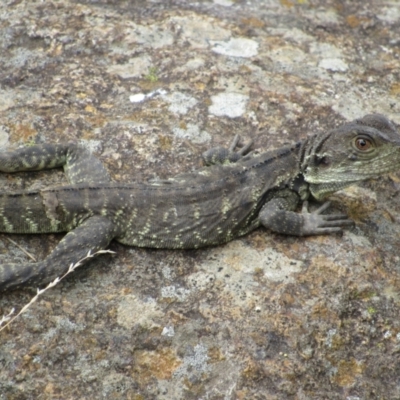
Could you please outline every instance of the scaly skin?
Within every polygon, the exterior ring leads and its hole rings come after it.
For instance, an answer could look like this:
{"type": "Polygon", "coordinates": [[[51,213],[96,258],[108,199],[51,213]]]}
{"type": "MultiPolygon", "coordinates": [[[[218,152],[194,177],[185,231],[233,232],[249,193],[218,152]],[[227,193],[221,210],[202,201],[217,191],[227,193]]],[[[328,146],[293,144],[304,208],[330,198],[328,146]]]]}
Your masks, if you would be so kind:
{"type": "Polygon", "coordinates": [[[243,235],[262,225],[278,233],[298,236],[334,233],[353,223],[344,214],[322,215],[328,203],[313,213],[308,213],[306,200],[311,197],[321,200],[333,192],[356,182],[398,169],[400,162],[400,136],[392,124],[382,115],[368,115],[336,129],[312,136],[294,145],[256,155],[247,152],[250,144],[235,153],[238,137],[229,149],[215,148],[202,155],[209,166],[192,173],[182,174],[167,181],[155,181],[147,183],[113,183],[102,163],[84,149],[72,144],[44,145],[24,148],[14,151],[0,153],[0,172],[32,171],[63,166],[70,185],[11,194],[0,192],[0,232],[23,233],[69,232],[44,261],[22,265],[10,264],[0,265],[0,292],[28,285],[44,284],[65,273],[71,263],[75,263],[89,253],[106,248],[113,239],[130,246],[177,249],[186,249],[221,244],[243,235]],[[300,202],[305,202],[301,214],[294,212],[300,202]]]}

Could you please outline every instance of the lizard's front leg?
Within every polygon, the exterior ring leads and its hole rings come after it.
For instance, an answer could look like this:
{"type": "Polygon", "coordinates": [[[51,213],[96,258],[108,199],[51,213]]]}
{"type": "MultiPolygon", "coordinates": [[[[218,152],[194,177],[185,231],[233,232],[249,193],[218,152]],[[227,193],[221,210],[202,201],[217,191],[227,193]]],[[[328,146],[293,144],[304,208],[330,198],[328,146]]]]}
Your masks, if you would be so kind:
{"type": "Polygon", "coordinates": [[[266,203],[261,210],[259,216],[260,223],[267,228],[275,232],[289,235],[302,236],[337,233],[342,231],[343,227],[352,225],[355,223],[344,214],[332,214],[324,215],[321,213],[329,207],[330,202],[325,203],[315,211],[311,213],[308,212],[308,202],[304,201],[301,214],[293,211],[296,207],[298,202],[298,196],[294,192],[292,196],[288,196],[275,198],[266,203]]]}
{"type": "Polygon", "coordinates": [[[202,154],[203,159],[206,165],[218,165],[225,164],[234,163],[238,161],[244,157],[249,155],[250,153],[246,154],[252,145],[253,141],[250,141],[237,151],[234,150],[238,145],[240,139],[239,135],[236,135],[233,140],[229,148],[221,147],[215,147],[207,151],[202,154]]]}
{"type": "Polygon", "coordinates": [[[115,224],[106,218],[101,216],[94,216],[87,219],[75,229],[67,234],[44,261],[22,265],[18,264],[6,264],[0,266],[0,293],[12,289],[17,289],[23,286],[36,286],[48,283],[61,276],[66,272],[71,264],[74,264],[85,257],[90,250],[92,254],[99,250],[105,249],[113,238],[119,234],[119,231],[115,224]]]}

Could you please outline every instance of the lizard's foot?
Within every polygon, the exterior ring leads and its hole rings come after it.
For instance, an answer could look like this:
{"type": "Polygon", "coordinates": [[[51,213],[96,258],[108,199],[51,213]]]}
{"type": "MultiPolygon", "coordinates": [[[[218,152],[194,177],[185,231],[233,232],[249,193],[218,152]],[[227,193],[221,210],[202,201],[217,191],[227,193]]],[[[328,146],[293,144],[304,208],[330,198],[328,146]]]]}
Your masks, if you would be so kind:
{"type": "Polygon", "coordinates": [[[301,232],[302,236],[312,235],[327,234],[341,232],[343,227],[355,225],[353,224],[355,223],[344,214],[334,214],[322,215],[322,212],[326,210],[330,206],[331,202],[326,202],[320,207],[312,213],[308,212],[308,202],[304,200],[302,208],[302,215],[304,220],[301,232]]]}
{"type": "Polygon", "coordinates": [[[236,135],[233,140],[229,148],[220,147],[216,147],[204,152],[202,156],[204,161],[206,165],[225,164],[230,163],[234,163],[241,159],[249,150],[253,143],[254,142],[250,141],[237,151],[235,151],[240,139],[239,135],[236,135]]]}

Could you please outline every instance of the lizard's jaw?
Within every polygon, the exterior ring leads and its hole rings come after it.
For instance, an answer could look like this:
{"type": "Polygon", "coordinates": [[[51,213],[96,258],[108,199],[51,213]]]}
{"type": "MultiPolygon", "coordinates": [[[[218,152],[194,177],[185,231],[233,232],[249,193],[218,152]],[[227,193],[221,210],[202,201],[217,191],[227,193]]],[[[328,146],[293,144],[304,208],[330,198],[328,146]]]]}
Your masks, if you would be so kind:
{"type": "Polygon", "coordinates": [[[318,201],[321,201],[333,193],[346,187],[358,182],[359,181],[349,181],[347,182],[332,182],[316,184],[310,184],[309,186],[309,190],[314,198],[318,201]]]}
{"type": "MultiPolygon", "coordinates": [[[[362,181],[377,177],[400,169],[400,147],[388,146],[382,146],[379,153],[373,157],[360,159],[354,161],[349,158],[344,158],[338,162],[333,162],[327,166],[321,165],[312,165],[308,167],[304,173],[304,179],[309,185],[309,189],[314,198],[318,200],[322,199],[339,190],[362,181]]],[[[336,160],[328,152],[326,158],[336,160]]]]}

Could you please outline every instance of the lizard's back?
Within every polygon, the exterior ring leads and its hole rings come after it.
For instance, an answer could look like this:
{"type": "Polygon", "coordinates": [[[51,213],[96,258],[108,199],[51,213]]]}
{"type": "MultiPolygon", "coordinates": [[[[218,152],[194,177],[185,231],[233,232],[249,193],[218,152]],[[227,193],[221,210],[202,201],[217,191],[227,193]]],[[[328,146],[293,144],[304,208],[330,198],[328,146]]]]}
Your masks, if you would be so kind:
{"type": "Polygon", "coordinates": [[[70,231],[92,216],[99,215],[110,219],[117,227],[120,233],[115,239],[123,244],[135,246],[161,248],[192,248],[222,243],[244,234],[258,226],[256,215],[265,200],[269,188],[276,186],[276,176],[282,177],[282,170],[265,172],[269,161],[277,156],[275,152],[270,152],[244,162],[228,166],[217,166],[205,168],[192,173],[182,174],[168,181],[144,183],[129,183],[75,184],[12,194],[0,194],[0,207],[8,211],[0,220],[0,230],[4,232],[23,233],[37,233],[70,231]]]}
{"type": "Polygon", "coordinates": [[[395,127],[382,115],[369,115],[331,131],[316,134],[295,145],[255,156],[247,152],[249,144],[234,152],[239,140],[236,136],[229,149],[215,148],[203,154],[206,163],[214,166],[178,176],[170,180],[143,184],[112,183],[109,174],[101,162],[84,149],[72,144],[45,144],[0,153],[0,172],[32,171],[62,166],[71,185],[13,194],[0,194],[0,231],[16,233],[68,232],[55,248],[43,261],[24,264],[2,264],[0,270],[0,291],[35,284],[45,283],[63,275],[70,266],[87,259],[87,255],[105,249],[113,239],[129,245],[163,248],[191,248],[222,243],[244,234],[261,225],[277,233],[300,236],[335,233],[354,223],[343,214],[323,214],[330,202],[309,213],[305,202],[301,214],[295,212],[299,202],[305,200],[311,195],[321,201],[331,193],[361,180],[395,170],[399,164],[400,139],[395,127]]]}

